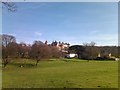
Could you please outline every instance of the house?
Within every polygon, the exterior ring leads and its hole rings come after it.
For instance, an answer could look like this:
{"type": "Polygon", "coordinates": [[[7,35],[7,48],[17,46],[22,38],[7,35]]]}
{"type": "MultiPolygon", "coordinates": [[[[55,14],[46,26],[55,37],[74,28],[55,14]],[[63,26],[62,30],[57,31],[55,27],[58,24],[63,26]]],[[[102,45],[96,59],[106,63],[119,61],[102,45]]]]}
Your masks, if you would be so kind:
{"type": "Polygon", "coordinates": [[[110,52],[107,56],[107,57],[102,56],[102,58],[100,53],[99,53],[97,57],[97,59],[106,59],[113,60],[117,61],[120,60],[120,58],[116,58],[114,55],[113,57],[111,53],[110,52]]]}
{"type": "Polygon", "coordinates": [[[68,53],[66,57],[69,58],[73,58],[78,57],[78,55],[74,53],[70,53],[69,55],[68,53]]]}
{"type": "Polygon", "coordinates": [[[58,49],[59,50],[66,53],[68,52],[69,45],[71,44],[62,42],[58,41],[60,42],[55,41],[51,43],[51,46],[56,46],[58,49]]]}

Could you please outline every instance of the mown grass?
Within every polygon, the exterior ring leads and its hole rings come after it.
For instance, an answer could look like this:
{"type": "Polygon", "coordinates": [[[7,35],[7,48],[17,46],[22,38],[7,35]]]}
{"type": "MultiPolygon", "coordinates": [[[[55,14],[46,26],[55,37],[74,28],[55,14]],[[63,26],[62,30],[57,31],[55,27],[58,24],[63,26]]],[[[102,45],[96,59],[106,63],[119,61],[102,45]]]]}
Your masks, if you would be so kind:
{"type": "Polygon", "coordinates": [[[0,89],[2,89],[2,70],[0,66],[0,89]]]}
{"type": "Polygon", "coordinates": [[[37,67],[33,65],[35,64],[35,62],[31,60],[17,60],[17,62],[13,62],[10,64],[4,69],[3,70],[3,80],[2,85],[3,83],[3,88],[117,88],[118,86],[118,62],[116,61],[95,61],[93,60],[88,62],[87,60],[80,60],[69,59],[65,60],[56,60],[44,61],[40,61],[37,67]],[[25,66],[21,68],[19,67],[21,64],[25,66]]]}

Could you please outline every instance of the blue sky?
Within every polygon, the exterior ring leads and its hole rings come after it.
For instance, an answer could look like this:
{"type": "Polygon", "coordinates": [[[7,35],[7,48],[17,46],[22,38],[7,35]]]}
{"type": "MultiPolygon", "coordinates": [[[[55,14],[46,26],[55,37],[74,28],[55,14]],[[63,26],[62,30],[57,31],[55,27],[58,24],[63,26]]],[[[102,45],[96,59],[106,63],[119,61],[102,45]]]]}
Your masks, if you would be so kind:
{"type": "Polygon", "coordinates": [[[84,2],[74,3],[70,3],[60,2],[56,3],[48,2],[45,3],[41,2],[26,3],[22,3],[18,2],[20,3],[16,3],[17,7],[18,7],[16,12],[12,13],[7,11],[3,9],[3,12],[2,33],[14,35],[16,38],[17,42],[22,42],[31,43],[35,40],[48,41],[48,43],[50,43],[55,40],[69,43],[72,45],[78,44],[79,45],[85,42],[89,42],[94,41],[98,45],[117,45],[118,43],[118,8],[117,3],[113,2],[109,3],[108,2],[98,3],[90,2],[82,3],[84,2]]]}

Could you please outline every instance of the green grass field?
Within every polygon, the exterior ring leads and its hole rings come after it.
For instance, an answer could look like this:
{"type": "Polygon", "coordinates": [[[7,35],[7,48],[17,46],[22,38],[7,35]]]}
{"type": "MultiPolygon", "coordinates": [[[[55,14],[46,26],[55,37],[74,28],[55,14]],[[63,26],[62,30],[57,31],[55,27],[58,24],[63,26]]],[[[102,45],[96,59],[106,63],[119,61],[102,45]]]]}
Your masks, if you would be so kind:
{"type": "Polygon", "coordinates": [[[14,62],[10,64],[4,69],[3,70],[2,81],[3,79],[2,85],[3,83],[3,88],[118,88],[118,62],[116,61],[89,61],[89,62],[86,60],[75,60],[71,59],[73,60],[68,60],[68,62],[60,60],[41,61],[39,62],[38,67],[34,66],[31,65],[35,63],[36,62],[30,61],[28,62],[27,60],[23,61],[22,59],[20,63],[18,59],[18,62],[14,62]],[[22,62],[23,65],[26,61],[27,62],[25,66],[26,67],[19,67],[19,66],[21,63],[22,62]]]}
{"type": "MultiPolygon", "coordinates": [[[[0,56],[0,89],[2,89],[2,60],[0,56]]],[[[0,55],[1,56],[1,55],[0,55]]]]}

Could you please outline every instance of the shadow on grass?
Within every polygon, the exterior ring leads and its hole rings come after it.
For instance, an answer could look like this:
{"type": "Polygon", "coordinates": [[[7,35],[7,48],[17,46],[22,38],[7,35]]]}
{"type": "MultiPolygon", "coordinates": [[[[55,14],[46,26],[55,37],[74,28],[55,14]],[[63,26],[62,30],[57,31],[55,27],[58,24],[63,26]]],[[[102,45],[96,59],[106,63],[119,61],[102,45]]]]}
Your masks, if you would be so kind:
{"type": "MultiPolygon", "coordinates": [[[[67,60],[63,59],[60,61],[71,62],[80,62],[80,60],[67,60]]],[[[85,61],[86,61],[86,60],[85,59],[85,61]]]]}
{"type": "Polygon", "coordinates": [[[87,62],[85,61],[89,62],[94,61],[99,61],[97,62],[101,61],[99,62],[104,61],[106,62],[107,61],[116,61],[114,60],[106,60],[108,59],[104,60],[94,60],[96,59],[92,60],[82,60],[84,59],[80,60],[82,59],[75,60],[69,59],[70,60],[66,59],[62,59],[61,61],[70,62],[82,62],[80,61],[87,62]]]}
{"type": "Polygon", "coordinates": [[[37,65],[30,63],[11,63],[9,64],[17,67],[22,67],[20,68],[25,67],[31,68],[29,67],[35,67],[37,65]]]}
{"type": "Polygon", "coordinates": [[[97,61],[116,61],[114,60],[94,60],[97,61]]]}

